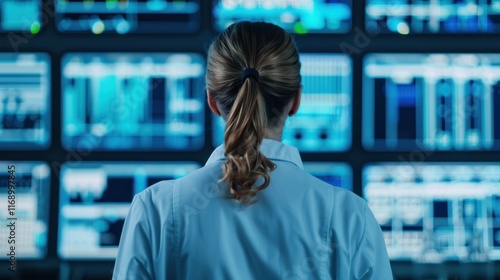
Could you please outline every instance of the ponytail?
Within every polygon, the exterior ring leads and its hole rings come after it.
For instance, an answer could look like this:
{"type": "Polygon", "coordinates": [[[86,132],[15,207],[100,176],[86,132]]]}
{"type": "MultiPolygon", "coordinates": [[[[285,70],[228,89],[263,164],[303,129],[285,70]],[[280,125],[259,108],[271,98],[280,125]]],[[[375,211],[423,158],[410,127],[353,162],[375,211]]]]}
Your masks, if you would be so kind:
{"type": "Polygon", "coordinates": [[[234,199],[244,204],[250,204],[254,202],[254,197],[258,191],[265,189],[270,184],[270,172],[276,168],[276,165],[269,160],[260,150],[260,145],[262,142],[267,121],[267,118],[265,101],[258,87],[257,81],[253,78],[249,78],[244,80],[243,84],[235,100],[228,117],[224,136],[226,161],[222,166],[224,177],[221,179],[226,182],[229,187],[230,192],[234,199]],[[265,180],[263,183],[253,188],[256,181],[261,177],[265,180]]]}
{"type": "Polygon", "coordinates": [[[260,22],[256,23],[246,22],[240,22],[230,26],[214,40],[208,49],[206,79],[207,91],[213,94],[223,116],[227,116],[224,138],[226,162],[222,165],[223,176],[220,180],[226,183],[232,198],[243,204],[250,204],[255,202],[255,195],[270,185],[270,173],[277,167],[260,150],[260,146],[266,133],[274,128],[281,127],[288,112],[284,112],[284,108],[293,100],[300,88],[301,79],[299,55],[292,37],[281,28],[272,24],[260,22]]]}

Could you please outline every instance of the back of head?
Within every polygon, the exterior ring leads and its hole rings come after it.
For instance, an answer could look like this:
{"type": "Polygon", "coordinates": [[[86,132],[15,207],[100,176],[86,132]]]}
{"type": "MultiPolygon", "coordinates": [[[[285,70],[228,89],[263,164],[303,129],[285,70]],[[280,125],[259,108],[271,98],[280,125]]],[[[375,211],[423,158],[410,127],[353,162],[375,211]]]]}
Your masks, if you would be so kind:
{"type": "Polygon", "coordinates": [[[283,110],[293,99],[299,91],[301,82],[299,57],[297,49],[292,37],[280,27],[267,23],[240,22],[232,25],[219,35],[209,48],[207,62],[206,82],[207,88],[221,108],[222,114],[227,117],[224,139],[226,161],[223,165],[224,176],[222,180],[226,182],[234,199],[245,204],[252,203],[257,192],[267,187],[270,182],[270,173],[276,166],[260,152],[259,148],[266,133],[266,129],[283,126],[283,110]],[[242,77],[242,72],[248,68],[254,68],[259,73],[246,77],[242,77]],[[258,178],[263,178],[262,184],[254,186],[258,178]]]}

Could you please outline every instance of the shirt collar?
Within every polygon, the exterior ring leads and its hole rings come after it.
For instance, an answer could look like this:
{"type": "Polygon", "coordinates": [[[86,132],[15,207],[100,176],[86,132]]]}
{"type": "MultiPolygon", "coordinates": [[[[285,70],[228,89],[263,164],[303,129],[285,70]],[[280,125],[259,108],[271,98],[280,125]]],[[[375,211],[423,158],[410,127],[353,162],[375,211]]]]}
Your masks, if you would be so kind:
{"type": "MultiPolygon", "coordinates": [[[[287,161],[292,163],[302,169],[304,169],[303,165],[298,149],[295,147],[284,144],[281,142],[269,139],[263,139],[262,144],[261,142],[260,150],[265,156],[271,160],[276,160],[287,161]]],[[[216,161],[225,159],[224,153],[225,149],[224,145],[222,144],[214,150],[205,165],[207,165],[216,161]]]]}

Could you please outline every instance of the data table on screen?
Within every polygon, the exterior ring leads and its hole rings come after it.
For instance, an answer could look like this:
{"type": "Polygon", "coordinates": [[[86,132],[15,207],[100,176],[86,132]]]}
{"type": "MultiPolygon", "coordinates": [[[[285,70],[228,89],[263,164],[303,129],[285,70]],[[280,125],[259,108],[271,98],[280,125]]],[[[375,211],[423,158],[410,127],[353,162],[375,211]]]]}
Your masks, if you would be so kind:
{"type": "Polygon", "coordinates": [[[11,149],[43,149],[48,147],[51,141],[50,104],[50,59],[48,55],[41,53],[0,53],[0,150],[11,149]]]}
{"type": "Polygon", "coordinates": [[[394,260],[407,260],[426,263],[437,263],[449,261],[483,262],[500,259],[500,164],[486,163],[434,163],[424,164],[375,163],[365,166],[363,172],[363,195],[382,229],[390,258],[394,260]]]}
{"type": "Polygon", "coordinates": [[[204,124],[205,101],[204,84],[204,62],[202,56],[197,54],[110,54],[96,53],[92,54],[72,53],[63,57],[62,74],[62,138],[63,146],[67,149],[126,150],[197,150],[203,148],[205,131],[204,124]]]}
{"type": "Polygon", "coordinates": [[[260,0],[254,1],[232,0],[213,0],[213,11],[214,23],[218,31],[223,30],[232,23],[242,21],[263,21],[272,23],[280,26],[288,31],[301,34],[306,33],[347,33],[351,30],[352,0],[260,0]]]}
{"type": "Polygon", "coordinates": [[[200,26],[200,0],[55,0],[55,19],[57,29],[61,32],[80,32],[97,34],[106,33],[116,33],[120,34],[135,33],[192,33],[198,30],[200,26]]]}
{"type": "MultiPolygon", "coordinates": [[[[302,83],[303,87],[300,106],[296,115],[289,117],[285,123],[283,134],[283,143],[297,147],[302,152],[337,152],[349,150],[351,143],[351,125],[352,71],[351,61],[348,56],[336,54],[309,54],[300,54],[302,83]]],[[[225,127],[225,123],[222,118],[213,116],[212,120],[213,124],[212,129],[213,142],[214,146],[222,145],[225,127]]]]}
{"type": "Polygon", "coordinates": [[[12,161],[0,161],[0,201],[2,201],[2,209],[0,216],[5,223],[0,228],[1,250],[0,259],[8,259],[7,254],[11,251],[10,246],[14,246],[15,257],[19,259],[41,259],[46,257],[48,240],[49,224],[50,170],[48,165],[42,162],[12,161]],[[9,195],[9,186],[14,186],[14,203],[7,203],[9,195]],[[9,228],[10,222],[14,223],[14,228],[9,228]],[[13,237],[13,239],[8,239],[8,237],[13,237]],[[14,241],[12,244],[8,240],[14,241]]]}
{"type": "Polygon", "coordinates": [[[371,33],[397,33],[405,35],[415,33],[500,33],[500,1],[496,0],[487,1],[477,0],[437,0],[433,1],[423,0],[366,0],[366,30],[371,33]]]}
{"type": "Polygon", "coordinates": [[[31,36],[32,34],[36,34],[40,31],[42,22],[42,4],[41,0],[0,0],[0,32],[25,32],[31,36]]]}
{"type": "Polygon", "coordinates": [[[348,190],[353,191],[352,180],[352,170],[351,166],[346,163],[317,162],[303,162],[304,170],[312,175],[325,182],[335,187],[339,187],[348,190]]]}
{"type": "Polygon", "coordinates": [[[494,54],[371,54],[365,57],[364,66],[363,97],[363,146],[369,150],[411,150],[415,149],[430,150],[500,150],[500,55],[494,54]]]}
{"type": "Polygon", "coordinates": [[[124,222],[134,195],[161,181],[180,178],[199,168],[199,164],[187,162],[126,162],[122,163],[102,162],[84,162],[76,166],[72,163],[64,164],[60,174],[60,200],[58,250],[60,257],[64,259],[115,259],[117,252],[120,238],[124,222]]]}

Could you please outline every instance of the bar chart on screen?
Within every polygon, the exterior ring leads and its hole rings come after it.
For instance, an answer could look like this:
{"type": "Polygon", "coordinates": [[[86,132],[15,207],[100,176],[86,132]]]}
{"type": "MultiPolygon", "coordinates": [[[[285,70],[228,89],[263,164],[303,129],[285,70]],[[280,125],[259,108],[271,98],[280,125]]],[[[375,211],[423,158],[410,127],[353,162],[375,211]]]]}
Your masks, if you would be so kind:
{"type": "Polygon", "coordinates": [[[494,54],[371,54],[365,57],[363,91],[363,145],[368,150],[411,150],[415,149],[430,150],[500,150],[500,55],[494,54]]]}
{"type": "Polygon", "coordinates": [[[204,146],[204,63],[201,55],[180,53],[174,54],[78,54],[74,53],[65,55],[63,62],[63,78],[62,82],[63,94],[62,110],[63,114],[63,144],[67,149],[76,148],[83,148],[101,150],[197,150],[204,146]]]}

